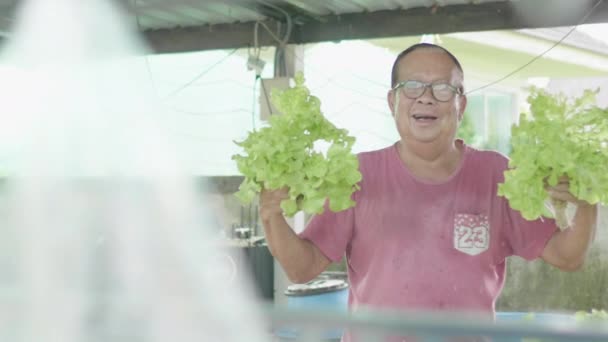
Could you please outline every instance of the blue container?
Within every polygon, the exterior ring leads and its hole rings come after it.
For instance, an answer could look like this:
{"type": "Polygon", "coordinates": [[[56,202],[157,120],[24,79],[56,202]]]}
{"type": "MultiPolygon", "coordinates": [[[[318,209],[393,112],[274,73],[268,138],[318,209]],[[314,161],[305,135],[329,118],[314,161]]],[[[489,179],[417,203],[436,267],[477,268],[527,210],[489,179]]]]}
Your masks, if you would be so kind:
{"type": "MultiPolygon", "coordinates": [[[[284,294],[288,297],[287,305],[290,310],[319,310],[328,311],[347,312],[348,308],[348,285],[344,280],[334,279],[318,279],[305,284],[297,284],[289,286],[284,294]]],[[[276,336],[285,339],[297,339],[299,335],[299,328],[284,327],[276,331],[276,336]]],[[[320,338],[323,340],[340,340],[344,329],[338,328],[322,331],[320,338]]]]}

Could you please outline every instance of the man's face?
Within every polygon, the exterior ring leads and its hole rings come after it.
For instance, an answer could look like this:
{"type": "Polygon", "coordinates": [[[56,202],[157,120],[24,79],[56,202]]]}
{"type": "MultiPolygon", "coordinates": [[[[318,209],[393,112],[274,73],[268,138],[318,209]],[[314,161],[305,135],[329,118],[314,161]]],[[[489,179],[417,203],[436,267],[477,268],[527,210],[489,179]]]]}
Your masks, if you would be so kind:
{"type": "MultiPolygon", "coordinates": [[[[466,96],[455,95],[449,100],[443,103],[434,98],[431,90],[428,86],[422,95],[415,99],[407,98],[401,89],[389,92],[388,96],[389,106],[394,116],[400,136],[405,141],[424,143],[437,143],[441,144],[453,141],[460,120],[466,105],[466,96]]],[[[398,82],[409,80],[419,81],[425,83],[447,83],[457,87],[462,86],[462,76],[455,64],[445,52],[437,49],[420,49],[412,52],[399,61],[398,82]]]]}

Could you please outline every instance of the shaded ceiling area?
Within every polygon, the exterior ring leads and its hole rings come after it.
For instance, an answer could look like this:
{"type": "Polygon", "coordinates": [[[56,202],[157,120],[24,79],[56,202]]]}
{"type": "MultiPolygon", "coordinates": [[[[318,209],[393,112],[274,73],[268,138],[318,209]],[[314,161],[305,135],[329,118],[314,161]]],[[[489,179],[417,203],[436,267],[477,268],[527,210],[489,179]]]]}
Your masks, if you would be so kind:
{"type": "MultiPolygon", "coordinates": [[[[588,23],[608,23],[608,1],[602,0],[393,0],[336,0],[332,1],[316,0],[107,0],[116,2],[123,7],[156,52],[163,53],[198,51],[287,44],[298,44],[356,39],[371,39],[425,34],[566,26],[588,23]]],[[[0,0],[0,36],[9,36],[16,9],[23,0],[0,0]]],[[[86,1],[78,3],[87,6],[86,1]]]]}
{"type": "Polygon", "coordinates": [[[310,0],[231,0],[225,1],[205,0],[143,0],[129,1],[123,0],[129,11],[137,20],[140,30],[144,32],[153,49],[158,52],[180,52],[247,47],[258,46],[277,45],[281,43],[296,44],[357,39],[368,39],[407,36],[432,33],[441,33],[549,27],[608,22],[608,2],[600,0],[501,0],[342,0],[332,1],[310,0]]]}

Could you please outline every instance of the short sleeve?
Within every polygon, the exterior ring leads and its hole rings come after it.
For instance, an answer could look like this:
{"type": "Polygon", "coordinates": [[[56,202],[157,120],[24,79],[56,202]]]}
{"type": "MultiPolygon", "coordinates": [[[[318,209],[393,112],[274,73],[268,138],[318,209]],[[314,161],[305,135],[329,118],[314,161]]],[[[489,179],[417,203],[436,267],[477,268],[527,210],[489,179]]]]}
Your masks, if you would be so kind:
{"type": "Polygon", "coordinates": [[[507,254],[506,256],[513,255],[519,256],[527,260],[533,260],[540,257],[547,243],[557,230],[557,227],[553,219],[542,217],[536,220],[530,221],[524,219],[520,212],[512,209],[508,204],[508,200],[502,200],[503,204],[504,229],[503,233],[506,240],[507,254]]]}
{"type": "Polygon", "coordinates": [[[338,262],[342,258],[351,239],[354,228],[354,208],[338,212],[332,212],[326,203],[324,213],[313,216],[303,232],[300,233],[299,236],[310,241],[318,247],[324,255],[334,262],[338,262]]]}

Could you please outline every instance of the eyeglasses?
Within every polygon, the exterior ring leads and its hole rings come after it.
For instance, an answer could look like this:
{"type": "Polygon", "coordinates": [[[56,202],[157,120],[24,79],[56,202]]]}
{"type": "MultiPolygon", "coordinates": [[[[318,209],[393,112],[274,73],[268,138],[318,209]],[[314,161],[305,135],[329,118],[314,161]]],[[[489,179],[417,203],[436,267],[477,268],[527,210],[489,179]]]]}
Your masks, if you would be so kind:
{"type": "Polygon", "coordinates": [[[452,99],[455,94],[462,95],[462,90],[447,83],[428,83],[412,80],[408,80],[397,83],[393,88],[393,90],[402,89],[403,94],[410,99],[416,99],[423,95],[427,87],[431,88],[432,95],[438,102],[446,102],[452,99]]]}

